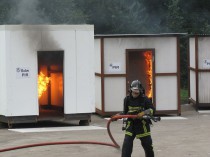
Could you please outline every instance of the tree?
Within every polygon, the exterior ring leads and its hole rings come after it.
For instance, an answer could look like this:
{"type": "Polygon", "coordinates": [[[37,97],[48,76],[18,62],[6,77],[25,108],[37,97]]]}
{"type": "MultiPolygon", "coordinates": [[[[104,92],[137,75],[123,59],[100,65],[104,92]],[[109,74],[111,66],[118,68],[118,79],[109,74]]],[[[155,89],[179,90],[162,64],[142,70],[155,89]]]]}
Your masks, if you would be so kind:
{"type": "Polygon", "coordinates": [[[11,7],[10,2],[7,0],[0,0],[0,24],[4,24],[7,18],[7,16],[11,7]]]}
{"type": "Polygon", "coordinates": [[[45,1],[39,0],[7,0],[1,0],[0,7],[0,22],[3,24],[80,24],[85,23],[86,19],[86,17],[80,9],[76,7],[74,1],[76,0],[43,0],[45,1]]]}
{"type": "Polygon", "coordinates": [[[49,22],[53,24],[82,24],[86,23],[87,19],[87,15],[83,14],[83,13],[80,8],[77,8],[75,4],[75,0],[46,0],[42,1],[40,0],[39,9],[44,15],[48,17],[49,22]]]}
{"type": "Polygon", "coordinates": [[[91,0],[87,1],[81,0],[77,0],[76,2],[78,7],[82,8],[84,13],[88,15],[88,19],[87,23],[94,24],[95,26],[95,32],[96,34],[105,33],[103,34],[112,33],[118,34],[121,33],[142,33],[146,31],[145,18],[144,13],[144,9],[145,9],[143,5],[141,5],[141,1],[137,0],[129,0],[131,1],[124,0],[118,1],[120,0],[91,0]]]}
{"type": "Polygon", "coordinates": [[[182,9],[180,6],[180,0],[173,0],[169,2],[167,7],[168,7],[167,11],[167,15],[166,17],[167,23],[166,23],[168,31],[172,30],[174,32],[182,32],[186,30],[183,29],[184,19],[182,9]]]}

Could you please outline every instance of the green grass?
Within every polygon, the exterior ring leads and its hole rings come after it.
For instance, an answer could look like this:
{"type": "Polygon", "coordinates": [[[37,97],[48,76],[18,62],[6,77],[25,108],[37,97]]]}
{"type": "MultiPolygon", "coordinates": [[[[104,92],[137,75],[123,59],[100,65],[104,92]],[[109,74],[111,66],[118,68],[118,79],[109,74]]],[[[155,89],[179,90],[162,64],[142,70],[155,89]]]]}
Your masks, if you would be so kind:
{"type": "Polygon", "coordinates": [[[181,104],[189,103],[188,102],[188,89],[181,89],[181,104]]]}

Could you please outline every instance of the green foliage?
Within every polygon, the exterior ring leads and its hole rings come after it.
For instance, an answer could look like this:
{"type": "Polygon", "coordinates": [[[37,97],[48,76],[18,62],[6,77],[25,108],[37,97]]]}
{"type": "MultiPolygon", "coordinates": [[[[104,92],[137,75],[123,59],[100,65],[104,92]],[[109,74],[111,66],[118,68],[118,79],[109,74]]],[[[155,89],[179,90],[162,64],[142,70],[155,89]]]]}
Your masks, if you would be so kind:
{"type": "Polygon", "coordinates": [[[184,38],[181,38],[180,41],[180,54],[181,52],[180,57],[180,73],[181,81],[180,79],[181,83],[181,88],[187,88],[188,84],[188,66],[187,57],[188,59],[187,53],[188,49],[187,51],[188,40],[185,36],[184,38]]]}
{"type": "Polygon", "coordinates": [[[76,2],[78,7],[83,8],[84,14],[88,15],[88,19],[87,23],[90,23],[95,25],[95,32],[98,33],[137,33],[141,31],[143,32],[146,31],[143,27],[139,27],[145,24],[143,18],[146,18],[143,16],[144,8],[137,0],[126,1],[128,0],[99,0],[101,1],[93,0],[86,1],[82,0],[77,0],[76,2]]]}
{"type": "Polygon", "coordinates": [[[0,0],[0,24],[4,24],[7,18],[8,12],[9,14],[10,9],[11,5],[10,7],[10,2],[7,0],[0,0]]]}
{"type": "Polygon", "coordinates": [[[181,88],[181,96],[180,94],[181,100],[181,104],[189,103],[188,102],[188,97],[189,99],[188,94],[188,90],[183,88],[182,90],[181,88]]]}
{"type": "Polygon", "coordinates": [[[87,15],[85,15],[81,9],[76,7],[75,4],[75,0],[21,0],[0,0],[0,24],[79,24],[86,23],[87,19],[87,15]]]}
{"type": "Polygon", "coordinates": [[[195,34],[210,33],[210,27],[209,29],[210,23],[208,19],[210,14],[210,1],[206,0],[198,0],[200,1],[194,0],[187,1],[181,0],[170,0],[170,2],[168,6],[168,15],[167,17],[169,21],[168,22],[168,26],[173,30],[181,32],[186,32],[190,34],[195,34]]]}
{"type": "Polygon", "coordinates": [[[40,0],[39,9],[46,17],[48,17],[49,22],[53,24],[83,24],[86,22],[87,18],[87,16],[83,14],[83,13],[80,9],[75,6],[75,4],[74,0],[46,0],[42,1],[40,0]]]}
{"type": "Polygon", "coordinates": [[[170,1],[168,5],[167,19],[167,25],[169,30],[173,30],[175,32],[182,32],[184,31],[182,27],[184,23],[184,19],[182,10],[179,4],[179,0],[172,0],[174,1],[170,1]]]}

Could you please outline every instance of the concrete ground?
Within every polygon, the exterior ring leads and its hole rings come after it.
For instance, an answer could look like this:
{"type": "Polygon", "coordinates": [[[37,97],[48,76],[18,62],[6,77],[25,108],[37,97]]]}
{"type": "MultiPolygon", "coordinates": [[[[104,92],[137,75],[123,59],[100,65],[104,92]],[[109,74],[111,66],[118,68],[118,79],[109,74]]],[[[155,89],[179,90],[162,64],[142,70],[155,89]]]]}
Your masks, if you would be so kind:
{"type": "MultiPolygon", "coordinates": [[[[186,119],[164,119],[160,122],[155,123],[151,128],[155,155],[157,157],[210,157],[210,113],[202,113],[196,112],[194,108],[190,104],[182,105],[182,117],[186,119]]],[[[97,130],[69,131],[43,132],[22,133],[8,130],[6,127],[0,127],[0,149],[29,144],[60,141],[82,141],[80,140],[91,141],[105,142],[112,143],[107,133],[106,129],[97,130]]],[[[121,157],[121,150],[109,146],[81,144],[79,145],[59,145],[36,147],[16,150],[0,153],[0,157],[38,157],[42,156],[47,157],[79,157],[83,156],[88,157],[121,157]]],[[[111,131],[116,141],[121,145],[123,144],[124,133],[121,129],[122,125],[122,121],[119,121],[111,123],[111,131]]],[[[40,127],[46,126],[61,127],[73,126],[78,124],[72,122],[67,125],[56,123],[43,123],[45,122],[37,124],[25,124],[14,126],[17,128],[40,127]]],[[[132,157],[143,157],[144,153],[139,140],[135,139],[132,157]]],[[[92,115],[92,120],[91,125],[98,126],[106,128],[107,120],[97,115],[92,115]]]]}

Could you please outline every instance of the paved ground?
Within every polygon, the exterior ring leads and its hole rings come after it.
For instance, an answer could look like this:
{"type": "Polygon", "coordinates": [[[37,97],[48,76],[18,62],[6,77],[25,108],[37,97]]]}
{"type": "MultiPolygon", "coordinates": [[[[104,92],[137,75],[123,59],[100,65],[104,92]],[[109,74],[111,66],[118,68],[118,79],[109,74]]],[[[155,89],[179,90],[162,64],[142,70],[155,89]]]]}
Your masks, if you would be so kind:
{"type": "MultiPolygon", "coordinates": [[[[182,117],[187,119],[167,120],[162,120],[161,122],[155,123],[152,129],[152,136],[154,144],[155,157],[210,157],[210,113],[199,113],[190,105],[182,105],[182,117]]],[[[58,141],[69,141],[84,140],[104,142],[111,142],[105,129],[98,130],[78,131],[66,131],[46,132],[22,133],[11,131],[3,127],[0,130],[0,149],[17,146],[29,144],[58,141]]],[[[88,157],[120,157],[121,151],[120,149],[116,149],[108,146],[94,145],[86,145],[60,145],[37,147],[23,149],[0,153],[0,157],[38,157],[42,156],[47,157],[79,157],[83,156],[88,157]]],[[[122,125],[122,121],[118,121],[111,124],[112,133],[118,143],[122,145],[124,134],[121,130],[122,125]]],[[[139,141],[135,140],[132,157],[143,157],[144,153],[139,141]]],[[[103,127],[106,127],[107,120],[104,119],[97,115],[93,115],[91,125],[103,127]]],[[[18,125],[17,128],[35,127],[52,126],[66,126],[66,125],[55,123],[42,123],[34,125],[30,124],[26,125],[18,125]]],[[[77,123],[72,122],[68,126],[73,126],[77,123]]]]}

